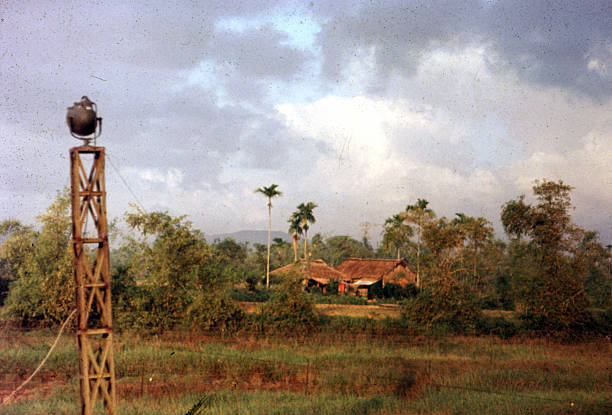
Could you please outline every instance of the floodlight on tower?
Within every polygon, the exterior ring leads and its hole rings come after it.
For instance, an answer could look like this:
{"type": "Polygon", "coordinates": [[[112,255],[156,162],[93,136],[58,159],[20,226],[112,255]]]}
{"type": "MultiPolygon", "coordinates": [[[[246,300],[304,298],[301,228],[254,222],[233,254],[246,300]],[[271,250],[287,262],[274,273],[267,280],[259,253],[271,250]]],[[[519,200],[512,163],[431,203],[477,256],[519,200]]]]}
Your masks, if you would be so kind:
{"type": "Polygon", "coordinates": [[[97,116],[97,107],[95,103],[90,100],[87,96],[83,96],[80,102],[75,102],[73,106],[68,108],[66,119],[68,125],[72,136],[85,142],[84,145],[88,146],[91,140],[95,140],[101,135],[102,129],[102,118],[97,116]]]}

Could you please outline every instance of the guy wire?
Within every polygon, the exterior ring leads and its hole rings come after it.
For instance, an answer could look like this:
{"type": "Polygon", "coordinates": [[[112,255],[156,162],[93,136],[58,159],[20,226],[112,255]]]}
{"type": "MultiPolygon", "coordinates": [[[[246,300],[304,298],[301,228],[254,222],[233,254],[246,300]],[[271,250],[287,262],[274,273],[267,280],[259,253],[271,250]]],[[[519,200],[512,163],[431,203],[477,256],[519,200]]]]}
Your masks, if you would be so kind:
{"type": "Polygon", "coordinates": [[[106,154],[110,164],[118,175],[123,183],[131,194],[135,202],[140,209],[146,214],[147,212],[145,208],[143,206],[139,199],[119,171],[119,170],[112,161],[110,156],[108,152],[106,154]]]}

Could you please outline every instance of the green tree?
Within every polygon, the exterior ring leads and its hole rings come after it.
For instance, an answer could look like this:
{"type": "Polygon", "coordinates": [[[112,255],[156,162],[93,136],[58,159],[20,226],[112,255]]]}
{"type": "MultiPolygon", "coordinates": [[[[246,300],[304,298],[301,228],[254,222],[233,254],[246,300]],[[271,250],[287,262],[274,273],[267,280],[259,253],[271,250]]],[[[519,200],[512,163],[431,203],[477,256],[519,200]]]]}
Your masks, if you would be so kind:
{"type": "Polygon", "coordinates": [[[476,294],[479,298],[482,308],[502,308],[508,310],[513,309],[513,300],[510,288],[508,272],[508,244],[498,239],[492,239],[489,243],[485,244],[482,248],[478,258],[478,269],[477,290],[476,294]]]}
{"type": "Polygon", "coordinates": [[[465,238],[463,231],[458,223],[442,217],[436,220],[429,220],[423,228],[422,238],[424,243],[431,255],[431,259],[423,270],[427,275],[427,284],[422,286],[421,290],[417,296],[407,301],[404,310],[404,316],[410,322],[417,325],[427,327],[441,326],[456,331],[462,331],[474,324],[480,315],[473,291],[462,276],[466,272],[461,260],[464,248],[465,238]]]}
{"type": "Polygon", "coordinates": [[[361,242],[348,236],[334,236],[329,238],[325,241],[325,245],[321,252],[320,256],[329,266],[334,267],[338,266],[345,260],[350,257],[363,258],[368,258],[373,257],[373,251],[367,247],[361,242]]]}
{"type": "Polygon", "coordinates": [[[266,246],[262,244],[258,243],[253,243],[253,249],[249,256],[249,264],[250,268],[256,272],[258,276],[259,280],[263,280],[263,275],[265,275],[266,263],[266,246]]]}
{"type": "Polygon", "coordinates": [[[3,303],[8,293],[8,287],[9,283],[18,277],[19,268],[24,264],[25,257],[32,252],[37,234],[33,231],[31,227],[22,225],[20,221],[12,219],[8,219],[0,223],[0,307],[3,303]]]}
{"type": "Polygon", "coordinates": [[[272,247],[276,253],[277,261],[276,267],[279,267],[285,265],[286,254],[290,245],[282,238],[274,238],[272,247]]]}
{"type": "Polygon", "coordinates": [[[242,321],[243,315],[236,304],[231,300],[227,291],[230,282],[237,282],[244,274],[247,247],[229,238],[208,245],[199,230],[192,229],[192,224],[183,217],[173,217],[164,212],[145,213],[138,211],[126,214],[126,221],[131,228],[140,233],[125,238],[124,245],[117,251],[124,251],[129,259],[114,270],[113,295],[117,294],[116,314],[119,325],[160,330],[168,329],[178,325],[189,325],[201,328],[225,330],[234,327],[242,321]]]}
{"type": "Polygon", "coordinates": [[[491,243],[494,232],[491,223],[486,219],[482,217],[474,218],[461,213],[457,213],[456,217],[453,221],[459,228],[463,235],[463,239],[465,244],[465,248],[471,257],[472,269],[472,278],[474,283],[477,283],[478,277],[477,271],[478,259],[481,252],[485,245],[491,243]]]}
{"type": "Polygon", "coordinates": [[[570,197],[571,187],[561,181],[536,181],[533,190],[538,203],[534,205],[525,204],[523,197],[508,202],[503,206],[501,216],[503,226],[508,235],[520,241],[525,236],[530,255],[526,257],[535,265],[531,268],[520,267],[514,276],[517,305],[522,317],[531,327],[547,331],[557,331],[569,332],[582,329],[587,322],[588,318],[584,281],[586,273],[585,263],[577,253],[583,232],[573,224],[569,212],[572,207],[570,197]]]}
{"type": "Polygon", "coordinates": [[[309,250],[310,251],[309,256],[315,258],[321,258],[322,252],[324,250],[325,246],[325,242],[322,235],[319,233],[317,233],[311,238],[309,250]]]}
{"type": "Polygon", "coordinates": [[[271,218],[272,198],[282,195],[282,192],[278,190],[278,184],[273,184],[268,187],[262,187],[255,190],[255,193],[260,193],[265,196],[268,200],[268,211],[269,215],[268,228],[267,255],[266,276],[266,288],[269,289],[269,283],[270,261],[271,237],[271,218]]]}
{"type": "Polygon", "coordinates": [[[307,233],[309,228],[309,224],[313,224],[317,221],[313,213],[314,209],[318,206],[313,202],[309,202],[307,203],[302,203],[297,206],[297,215],[300,220],[300,225],[304,233],[304,259],[308,261],[308,246],[307,248],[308,240],[307,233]]]}
{"type": "Polygon", "coordinates": [[[424,227],[422,236],[424,244],[431,253],[432,260],[426,268],[429,279],[428,284],[433,284],[450,278],[457,279],[463,274],[465,274],[465,269],[460,261],[465,238],[461,229],[455,221],[449,221],[447,218],[443,217],[429,222],[424,227]]]}
{"type": "Polygon", "coordinates": [[[584,231],[580,237],[577,253],[575,254],[576,260],[583,262],[586,270],[585,282],[585,292],[591,306],[598,307],[607,307],[610,303],[610,292],[611,288],[610,273],[610,252],[599,240],[599,236],[597,232],[589,231],[584,231]]]}
{"type": "Polygon", "coordinates": [[[252,267],[247,266],[247,261],[249,252],[248,243],[238,243],[232,238],[226,238],[221,241],[216,241],[210,246],[211,250],[211,254],[209,264],[204,268],[222,276],[222,281],[245,281],[251,289],[254,289],[260,278],[261,274],[252,271],[252,267]]]}
{"type": "Polygon", "coordinates": [[[303,232],[301,225],[301,219],[297,213],[298,212],[294,212],[288,220],[289,226],[288,232],[291,236],[292,240],[292,245],[294,253],[294,262],[297,262],[298,259],[297,256],[299,237],[303,232]]]}
{"type": "Polygon", "coordinates": [[[72,258],[70,202],[70,194],[68,188],[58,194],[56,199],[49,207],[45,213],[37,217],[42,226],[40,233],[35,234],[27,228],[11,226],[15,233],[5,241],[8,245],[3,244],[3,255],[18,254],[11,259],[10,268],[11,272],[17,274],[9,286],[9,291],[2,313],[3,318],[15,318],[23,323],[56,324],[64,320],[74,307],[74,288],[72,258]]]}
{"type": "Polygon", "coordinates": [[[220,292],[227,275],[219,272],[219,268],[211,259],[211,250],[200,232],[191,228],[191,223],[185,220],[184,216],[174,218],[164,212],[145,213],[141,211],[126,214],[126,222],[132,228],[141,232],[141,238],[130,240],[131,249],[137,256],[134,260],[134,274],[143,294],[135,299],[131,309],[140,312],[140,323],[152,327],[171,327],[183,321],[186,309],[197,297],[202,290],[220,292]]]}
{"type": "Polygon", "coordinates": [[[405,221],[409,224],[413,224],[417,239],[416,245],[417,253],[416,263],[417,261],[416,284],[417,288],[420,288],[422,284],[421,263],[422,238],[425,227],[436,217],[435,213],[428,207],[429,203],[426,199],[418,199],[416,203],[412,205],[408,205],[405,210],[405,221]]]}
{"type": "Polygon", "coordinates": [[[410,239],[414,234],[413,228],[405,223],[405,215],[401,213],[386,219],[383,228],[383,235],[382,246],[386,251],[391,252],[391,250],[396,251],[397,255],[397,259],[401,259],[401,250],[409,247],[410,239]]]}

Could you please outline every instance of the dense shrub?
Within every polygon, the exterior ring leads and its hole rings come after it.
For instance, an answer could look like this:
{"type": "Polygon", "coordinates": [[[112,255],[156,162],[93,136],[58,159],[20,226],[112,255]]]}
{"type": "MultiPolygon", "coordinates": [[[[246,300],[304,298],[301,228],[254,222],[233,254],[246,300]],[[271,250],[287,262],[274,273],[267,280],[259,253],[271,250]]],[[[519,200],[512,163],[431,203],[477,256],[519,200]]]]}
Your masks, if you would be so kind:
{"type": "Polygon", "coordinates": [[[267,301],[270,297],[270,292],[266,290],[246,290],[237,288],[233,288],[230,292],[231,298],[236,301],[249,302],[263,302],[267,301]]]}
{"type": "Polygon", "coordinates": [[[522,328],[520,322],[514,319],[509,319],[503,316],[482,316],[475,321],[475,334],[482,335],[495,335],[504,338],[509,338],[522,333],[522,328]]]}
{"type": "Polygon", "coordinates": [[[265,328],[270,328],[274,330],[287,331],[291,331],[295,333],[307,333],[316,327],[319,322],[319,316],[315,308],[314,303],[311,298],[302,291],[302,287],[299,279],[294,276],[287,276],[270,298],[261,308],[260,318],[265,328]]]}
{"type": "Polygon", "coordinates": [[[612,306],[610,306],[605,309],[593,310],[592,313],[592,317],[590,321],[590,325],[589,329],[594,332],[603,335],[608,336],[612,335],[612,306]]]}
{"type": "Polygon", "coordinates": [[[190,326],[206,329],[211,329],[215,328],[223,331],[228,330],[232,331],[239,328],[244,323],[245,315],[241,308],[233,301],[229,295],[223,292],[205,292],[198,295],[187,309],[186,315],[187,321],[190,326]]]}
{"type": "Polygon", "coordinates": [[[336,295],[338,294],[339,286],[339,281],[335,280],[330,280],[330,281],[327,287],[327,295],[336,295]]]}
{"type": "Polygon", "coordinates": [[[11,270],[15,279],[9,283],[9,290],[0,314],[3,319],[13,320],[23,325],[49,325],[61,323],[75,307],[73,268],[70,219],[69,209],[70,205],[70,195],[67,190],[58,194],[56,199],[38,219],[42,226],[40,233],[27,232],[14,234],[2,244],[4,254],[11,254],[11,270]],[[11,246],[18,249],[12,251],[11,246]]]}
{"type": "Polygon", "coordinates": [[[385,299],[392,299],[399,300],[405,298],[413,297],[417,294],[418,290],[414,284],[410,284],[405,287],[394,283],[386,283],[383,288],[382,283],[378,282],[371,287],[368,294],[368,298],[372,299],[376,298],[385,299]]]}
{"type": "Polygon", "coordinates": [[[367,299],[351,295],[330,295],[314,294],[312,293],[308,296],[317,304],[334,304],[357,305],[367,305],[368,303],[367,299]]]}
{"type": "Polygon", "coordinates": [[[321,296],[324,294],[321,288],[317,286],[314,286],[310,288],[310,293],[316,296],[321,296]]]}
{"type": "Polygon", "coordinates": [[[2,306],[6,297],[8,294],[9,284],[10,280],[9,278],[5,278],[2,276],[0,276],[0,306],[2,306]]]}
{"type": "Polygon", "coordinates": [[[481,313],[479,308],[467,289],[461,285],[456,284],[448,286],[426,289],[422,291],[415,297],[406,300],[402,309],[402,316],[408,324],[415,326],[429,329],[436,328],[447,330],[454,332],[462,332],[474,327],[477,322],[481,317],[481,313]]]}

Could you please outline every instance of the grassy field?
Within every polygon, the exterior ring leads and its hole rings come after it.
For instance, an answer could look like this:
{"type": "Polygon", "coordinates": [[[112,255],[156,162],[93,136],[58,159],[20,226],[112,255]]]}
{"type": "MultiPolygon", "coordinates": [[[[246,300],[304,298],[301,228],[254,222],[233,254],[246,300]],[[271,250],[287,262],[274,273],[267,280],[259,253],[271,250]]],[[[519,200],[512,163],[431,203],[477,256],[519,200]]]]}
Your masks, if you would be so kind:
{"type": "MultiPolygon", "coordinates": [[[[603,340],[579,344],[565,345],[535,340],[501,340],[493,337],[487,338],[455,337],[438,339],[405,335],[378,336],[355,333],[316,334],[309,336],[264,336],[245,334],[224,337],[190,332],[170,332],[163,335],[143,336],[132,333],[118,333],[115,344],[120,414],[184,414],[200,401],[200,414],[458,414],[467,413],[490,414],[607,414],[612,412],[612,351],[609,341],[603,340]]],[[[44,368],[13,402],[0,408],[0,414],[75,414],[78,408],[77,358],[74,335],[65,335],[44,368]]],[[[18,331],[3,329],[0,339],[0,398],[6,396],[30,374],[47,352],[54,336],[50,330],[18,331]]]]}
{"type": "MultiPolygon", "coordinates": [[[[315,304],[316,309],[321,313],[328,316],[366,317],[375,319],[388,318],[398,318],[400,315],[400,306],[391,304],[387,305],[367,305],[329,304],[315,304]]],[[[255,313],[263,303],[255,302],[239,302],[243,310],[248,313],[255,313]]]]}

